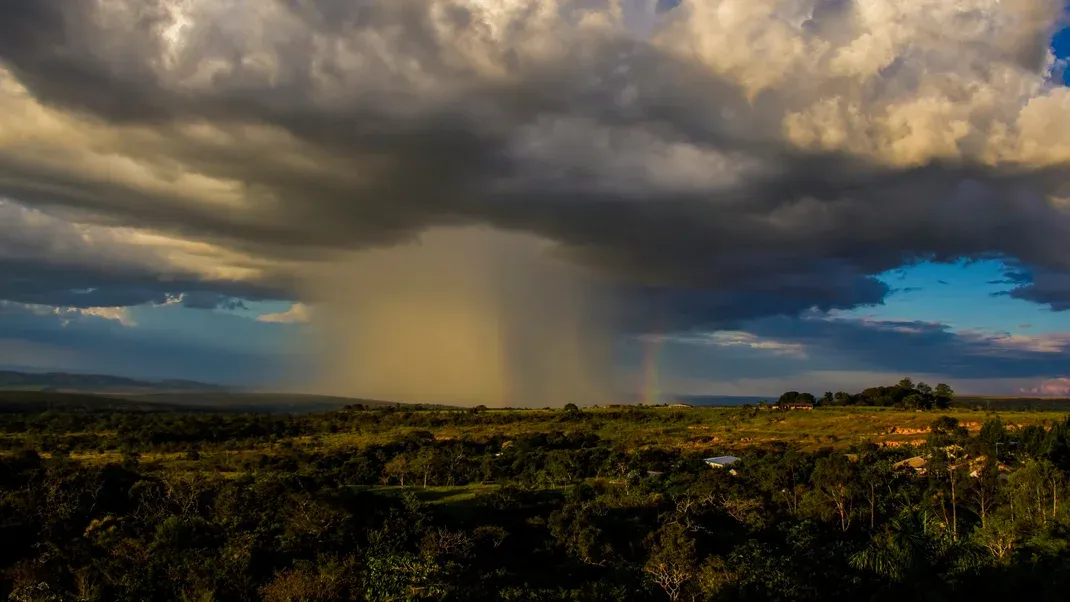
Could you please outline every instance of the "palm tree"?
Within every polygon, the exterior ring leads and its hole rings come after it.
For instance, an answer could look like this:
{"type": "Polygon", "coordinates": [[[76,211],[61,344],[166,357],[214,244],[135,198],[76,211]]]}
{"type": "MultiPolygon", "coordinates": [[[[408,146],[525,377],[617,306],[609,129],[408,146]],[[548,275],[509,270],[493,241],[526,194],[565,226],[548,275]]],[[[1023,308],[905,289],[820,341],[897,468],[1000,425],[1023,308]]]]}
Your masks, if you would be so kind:
{"type": "Polygon", "coordinates": [[[945,575],[955,575],[980,566],[984,557],[984,551],[971,542],[954,540],[946,526],[934,515],[926,510],[913,511],[908,509],[894,518],[871,540],[869,546],[849,558],[850,565],[857,569],[873,572],[894,582],[903,582],[907,576],[929,572],[945,575]]]}

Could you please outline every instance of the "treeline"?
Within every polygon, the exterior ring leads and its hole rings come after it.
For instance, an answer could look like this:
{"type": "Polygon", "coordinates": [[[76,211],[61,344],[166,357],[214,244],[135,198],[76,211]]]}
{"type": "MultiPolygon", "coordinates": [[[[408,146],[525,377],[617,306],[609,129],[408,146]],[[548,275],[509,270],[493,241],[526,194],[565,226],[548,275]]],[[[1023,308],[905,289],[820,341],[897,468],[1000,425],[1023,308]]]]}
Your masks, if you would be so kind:
{"type": "Polygon", "coordinates": [[[819,399],[812,394],[789,391],[780,396],[776,405],[787,406],[795,404],[806,403],[818,406],[865,406],[894,407],[899,409],[920,410],[946,409],[951,406],[955,396],[954,390],[949,385],[941,383],[933,387],[923,382],[914,384],[911,378],[905,378],[895,385],[870,387],[856,394],[852,394],[844,391],[836,392],[827,392],[819,399]]]}
{"type": "MultiPolygon", "coordinates": [[[[202,600],[533,601],[970,600],[1012,596],[1061,601],[1070,585],[1070,486],[1070,422],[1016,429],[990,418],[975,435],[953,418],[940,417],[922,447],[882,448],[872,444],[808,453],[777,442],[739,452],[731,471],[707,467],[701,460],[711,449],[626,449],[591,432],[594,420],[613,420],[624,430],[637,422],[656,428],[674,414],[654,411],[586,412],[572,408],[552,414],[553,431],[437,439],[425,428],[442,416],[394,411],[349,411],[314,417],[116,415],[93,418],[131,440],[123,461],[97,466],[26,449],[0,457],[0,597],[25,601],[202,600]],[[195,449],[238,448],[243,441],[386,423],[399,434],[385,443],[345,449],[286,446],[213,455],[240,458],[240,470],[217,474],[195,449]],[[164,428],[176,428],[175,443],[192,446],[187,459],[170,466],[142,460],[139,441],[151,446],[164,428]],[[460,502],[432,503],[436,494],[471,493],[460,502]]],[[[81,428],[60,417],[42,415],[4,420],[5,430],[81,428]]],[[[472,412],[444,413],[445,419],[476,425],[483,421],[526,420],[524,413],[472,412]]]]}

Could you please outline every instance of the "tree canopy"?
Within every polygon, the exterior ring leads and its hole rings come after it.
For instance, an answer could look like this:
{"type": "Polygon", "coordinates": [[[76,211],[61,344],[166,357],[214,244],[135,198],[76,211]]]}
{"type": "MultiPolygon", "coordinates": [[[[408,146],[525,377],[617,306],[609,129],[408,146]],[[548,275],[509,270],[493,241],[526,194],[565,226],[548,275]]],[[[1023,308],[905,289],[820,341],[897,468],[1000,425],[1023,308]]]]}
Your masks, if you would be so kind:
{"type": "Polygon", "coordinates": [[[102,411],[0,412],[0,599],[43,601],[181,600],[560,601],[929,600],[989,599],[1000,596],[1060,600],[1070,583],[1070,487],[1070,420],[1018,428],[1013,421],[977,413],[982,425],[937,414],[920,442],[883,446],[863,441],[832,447],[791,445],[780,441],[749,441],[730,448],[694,437],[687,445],[632,445],[631,433],[644,430],[681,429],[680,417],[697,412],[722,413],[736,425],[749,410],[650,409],[529,411],[423,411],[353,409],[305,416],[102,411]],[[740,458],[729,470],[707,467],[703,458],[731,454],[740,458]],[[358,445],[346,443],[363,431],[373,434],[358,445]]]}

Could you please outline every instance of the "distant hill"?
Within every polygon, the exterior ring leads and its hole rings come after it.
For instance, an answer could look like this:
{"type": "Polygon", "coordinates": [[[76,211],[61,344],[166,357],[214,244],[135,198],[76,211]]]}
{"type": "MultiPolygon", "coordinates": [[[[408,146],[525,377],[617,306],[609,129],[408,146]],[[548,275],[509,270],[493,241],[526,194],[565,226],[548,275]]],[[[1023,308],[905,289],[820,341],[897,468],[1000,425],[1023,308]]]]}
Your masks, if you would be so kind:
{"type": "MultiPolygon", "coordinates": [[[[296,413],[330,411],[353,405],[361,405],[371,408],[379,408],[399,405],[408,409],[431,406],[421,406],[414,404],[400,404],[393,402],[322,395],[287,393],[225,392],[152,393],[132,395],[125,397],[131,400],[155,404],[184,407],[201,407],[219,410],[243,412],[292,412],[296,413]]],[[[438,408],[444,408],[447,406],[432,406],[438,408]]]]}
{"type": "Polygon", "coordinates": [[[7,370],[0,372],[0,390],[30,390],[68,392],[121,393],[208,391],[217,392],[228,391],[227,387],[195,381],[173,379],[157,381],[148,381],[108,375],[51,372],[47,373],[33,373],[7,370]]]}
{"type": "Polygon", "coordinates": [[[255,392],[195,381],[174,379],[150,381],[108,375],[64,373],[35,373],[0,369],[0,411],[42,411],[46,409],[70,409],[98,411],[116,410],[157,411],[201,411],[299,413],[331,411],[354,405],[376,408],[398,405],[410,410],[426,406],[447,410],[447,406],[427,406],[334,396],[291,393],[255,392]]]}
{"type": "Polygon", "coordinates": [[[38,413],[48,411],[79,412],[135,412],[284,413],[309,413],[333,411],[349,406],[363,405],[368,408],[400,406],[408,410],[425,408],[454,409],[446,406],[427,406],[331,396],[277,393],[188,392],[184,393],[112,394],[27,390],[0,390],[0,413],[38,413]]]}
{"type": "Polygon", "coordinates": [[[209,411],[209,408],[187,407],[162,403],[156,403],[84,393],[68,393],[48,391],[0,390],[0,413],[40,413],[50,411],[75,413],[128,412],[138,412],[209,411]]]}

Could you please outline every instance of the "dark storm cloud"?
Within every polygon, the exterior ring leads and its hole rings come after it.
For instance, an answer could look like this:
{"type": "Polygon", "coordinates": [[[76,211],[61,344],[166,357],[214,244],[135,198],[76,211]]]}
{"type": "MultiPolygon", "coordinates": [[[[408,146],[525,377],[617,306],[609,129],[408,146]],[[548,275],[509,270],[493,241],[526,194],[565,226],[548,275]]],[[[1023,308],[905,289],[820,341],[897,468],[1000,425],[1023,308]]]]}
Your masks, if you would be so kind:
{"type": "Polygon", "coordinates": [[[806,273],[802,272],[779,278],[765,278],[747,285],[743,278],[735,291],[726,292],[673,288],[627,288],[620,291],[623,327],[634,332],[737,329],[746,321],[757,316],[795,316],[813,309],[824,311],[880,304],[890,291],[887,285],[874,278],[829,269],[806,273]]]}
{"type": "Polygon", "coordinates": [[[1030,274],[1025,282],[1020,279],[1014,282],[1017,286],[1006,293],[1011,297],[1049,306],[1054,311],[1070,311],[1070,272],[1060,272],[1037,270],[1030,274]]]}
{"type": "MultiPolygon", "coordinates": [[[[830,95],[861,103],[861,119],[877,120],[931,70],[937,75],[956,46],[927,39],[933,60],[904,51],[877,87],[829,75],[800,86],[788,77],[755,96],[742,81],[667,47],[601,30],[576,30],[580,4],[566,6],[569,20],[548,22],[534,2],[509,19],[485,16],[474,2],[257,2],[236,13],[231,3],[204,3],[185,28],[186,48],[170,50],[164,36],[174,3],[11,0],[0,9],[0,60],[38,101],[95,118],[92,127],[122,128],[103,150],[132,156],[163,172],[176,166],[216,180],[240,183],[244,202],[231,205],[194,201],[180,186],[164,191],[131,185],[128,179],[38,163],[16,152],[0,152],[0,192],[35,206],[76,208],[98,223],[147,227],[269,258],[308,258],[325,251],[390,244],[434,225],[486,224],[535,233],[561,243],[564,254],[606,272],[622,290],[632,326],[656,310],[676,329],[718,327],[750,318],[879,303],[889,290],[871,276],[918,259],[1006,256],[1054,274],[1070,272],[1070,217],[1048,199],[1067,185],[1065,163],[984,162],[983,153],[967,151],[997,118],[978,111],[975,137],[961,139],[962,155],[952,160],[907,136],[874,139],[876,149],[905,148],[920,160],[895,163],[849,149],[805,150],[785,136],[785,120],[830,95]],[[208,123],[215,136],[198,138],[185,126],[208,123]],[[270,126],[270,139],[253,132],[248,126],[270,126]]],[[[1,295],[17,300],[78,301],[72,290],[95,289],[110,306],[154,302],[170,290],[129,277],[45,271],[36,285],[29,274],[1,295]]],[[[844,47],[854,39],[851,2],[806,2],[804,35],[844,47]]],[[[1010,69],[1035,59],[1031,29],[1015,48],[976,48],[979,57],[1010,69]]],[[[224,283],[183,282],[181,289],[197,295],[252,298],[264,292],[224,283]]],[[[1033,285],[1015,294],[1053,305],[1070,302],[1065,289],[1033,285]]]]}
{"type": "Polygon", "coordinates": [[[187,307],[236,309],[243,306],[236,298],[252,300],[274,300],[287,299],[282,295],[242,282],[200,281],[195,279],[181,280],[169,280],[152,273],[136,273],[129,271],[110,272],[88,269],[84,266],[57,266],[27,261],[6,261],[0,257],[0,299],[20,303],[74,308],[117,307],[147,304],[162,304],[177,298],[187,307]]]}
{"type": "Polygon", "coordinates": [[[1049,335],[1020,336],[955,332],[946,324],[912,321],[833,319],[810,318],[798,320],[779,318],[769,318],[746,324],[747,331],[757,336],[782,343],[797,344],[816,351],[834,364],[822,366],[810,364],[807,369],[831,369],[835,366],[844,369],[890,371],[906,374],[938,374],[953,378],[971,379],[992,378],[1046,378],[1064,376],[1070,369],[1067,354],[1070,350],[1070,337],[1049,335]]]}
{"type": "Polygon", "coordinates": [[[1031,267],[1020,262],[1010,261],[1005,270],[1003,279],[990,281],[989,284],[1013,285],[1011,289],[993,293],[994,296],[1006,296],[1048,306],[1053,311],[1070,311],[1070,271],[1060,271],[1031,267]]]}
{"type": "Polygon", "coordinates": [[[215,309],[238,310],[244,310],[248,309],[242,300],[232,296],[222,295],[213,291],[197,291],[193,292],[184,292],[181,296],[181,301],[184,307],[196,309],[215,309]]]}
{"type": "Polygon", "coordinates": [[[74,225],[65,219],[0,199],[0,221],[5,227],[0,243],[0,301],[73,308],[116,307],[180,302],[187,307],[237,309],[242,307],[241,300],[293,300],[284,282],[203,276],[194,266],[182,268],[170,264],[168,258],[179,252],[193,253],[191,262],[196,263],[196,253],[206,253],[202,249],[183,250],[181,241],[175,241],[176,247],[158,248],[126,240],[122,231],[98,226],[74,225]]]}
{"type": "MultiPolygon", "coordinates": [[[[151,74],[141,61],[127,61],[118,64],[105,62],[95,51],[102,32],[94,25],[97,3],[62,0],[8,0],[0,9],[0,54],[22,79],[45,102],[55,102],[101,114],[111,119],[121,120],[150,118],[165,113],[164,100],[149,84],[151,74]]],[[[147,53],[157,54],[160,47],[154,32],[162,23],[164,1],[149,0],[141,2],[126,34],[121,38],[112,38],[126,54],[147,53]]]]}

